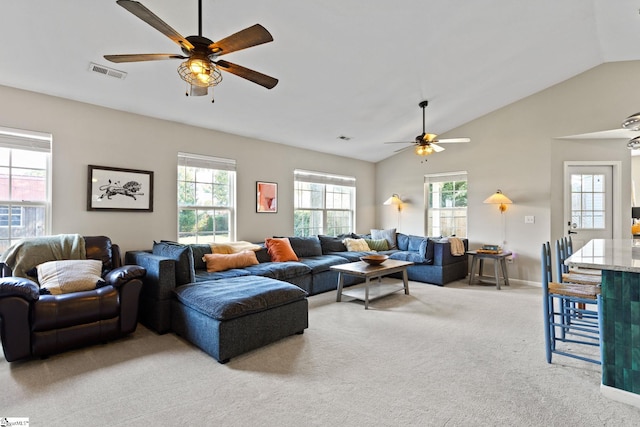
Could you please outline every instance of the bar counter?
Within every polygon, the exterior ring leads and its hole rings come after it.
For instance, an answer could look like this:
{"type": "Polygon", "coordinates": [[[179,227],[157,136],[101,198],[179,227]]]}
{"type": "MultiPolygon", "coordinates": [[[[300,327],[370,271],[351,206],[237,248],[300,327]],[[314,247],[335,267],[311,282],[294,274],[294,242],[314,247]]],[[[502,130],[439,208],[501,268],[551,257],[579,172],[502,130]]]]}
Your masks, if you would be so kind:
{"type": "Polygon", "coordinates": [[[615,400],[640,407],[640,239],[593,239],[564,261],[570,267],[594,268],[602,270],[602,328],[601,334],[602,374],[601,390],[604,395],[615,400]]]}

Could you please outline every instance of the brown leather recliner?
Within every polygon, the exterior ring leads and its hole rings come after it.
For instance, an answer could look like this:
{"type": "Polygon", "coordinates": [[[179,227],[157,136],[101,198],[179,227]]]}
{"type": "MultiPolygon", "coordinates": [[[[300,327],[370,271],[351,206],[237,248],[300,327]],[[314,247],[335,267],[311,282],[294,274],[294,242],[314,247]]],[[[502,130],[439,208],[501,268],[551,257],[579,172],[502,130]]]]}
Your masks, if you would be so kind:
{"type": "Polygon", "coordinates": [[[111,242],[109,238],[104,236],[84,237],[87,259],[101,260],[103,264],[103,278],[105,285],[93,290],[55,295],[40,295],[39,285],[27,278],[11,277],[11,270],[5,265],[1,265],[0,290],[0,335],[6,360],[10,362],[21,359],[36,356],[45,356],[81,346],[104,342],[121,337],[136,330],[138,316],[138,304],[143,278],[146,273],[145,268],[135,265],[122,266],[119,247],[111,242]]]}

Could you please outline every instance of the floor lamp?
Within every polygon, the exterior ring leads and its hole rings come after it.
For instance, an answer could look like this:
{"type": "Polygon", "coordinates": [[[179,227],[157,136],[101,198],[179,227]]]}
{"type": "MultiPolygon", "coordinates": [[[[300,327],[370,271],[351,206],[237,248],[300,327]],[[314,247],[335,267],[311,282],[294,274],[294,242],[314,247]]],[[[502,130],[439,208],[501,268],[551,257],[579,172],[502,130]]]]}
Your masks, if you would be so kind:
{"type": "Polygon", "coordinates": [[[501,228],[502,238],[501,245],[504,245],[506,242],[506,226],[504,213],[507,209],[507,205],[513,203],[510,199],[503,194],[501,190],[498,189],[496,192],[486,199],[485,199],[483,203],[492,204],[498,204],[501,215],[501,228]]]}
{"type": "Polygon", "coordinates": [[[399,229],[400,221],[400,210],[401,212],[403,202],[402,201],[397,194],[394,193],[393,195],[386,200],[383,204],[386,205],[392,205],[397,207],[398,215],[398,220],[397,229],[399,229]]]}

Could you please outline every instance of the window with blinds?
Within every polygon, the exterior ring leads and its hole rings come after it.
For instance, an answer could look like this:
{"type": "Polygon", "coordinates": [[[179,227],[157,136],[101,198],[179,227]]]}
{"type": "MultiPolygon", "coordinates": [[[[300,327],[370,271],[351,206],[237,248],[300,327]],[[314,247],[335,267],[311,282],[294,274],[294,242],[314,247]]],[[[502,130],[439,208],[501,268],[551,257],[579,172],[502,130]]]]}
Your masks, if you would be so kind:
{"type": "Polygon", "coordinates": [[[177,184],[178,198],[178,242],[183,243],[199,243],[226,242],[235,240],[236,232],[235,220],[236,214],[236,164],[235,160],[185,153],[178,153],[178,180],[177,184]]]}
{"type": "Polygon", "coordinates": [[[334,175],[310,171],[294,170],[294,235],[303,237],[321,234],[336,235],[355,231],[356,181],[354,177],[334,175]]]}
{"type": "Polygon", "coordinates": [[[425,187],[427,226],[426,235],[434,237],[437,236],[448,236],[467,237],[467,172],[452,172],[448,173],[434,174],[425,176],[425,187]]]}
{"type": "Polygon", "coordinates": [[[0,253],[5,251],[8,247],[20,239],[41,236],[50,234],[50,178],[51,134],[8,128],[0,127],[0,253]]]}

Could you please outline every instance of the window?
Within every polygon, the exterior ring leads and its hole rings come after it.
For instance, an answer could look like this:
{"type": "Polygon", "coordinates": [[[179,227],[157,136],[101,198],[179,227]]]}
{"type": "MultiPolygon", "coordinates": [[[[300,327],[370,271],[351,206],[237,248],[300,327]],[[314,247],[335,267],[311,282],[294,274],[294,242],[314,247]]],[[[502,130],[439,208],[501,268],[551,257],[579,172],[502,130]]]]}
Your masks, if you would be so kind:
{"type": "Polygon", "coordinates": [[[236,232],[235,227],[236,207],[235,184],[235,173],[236,165],[234,160],[183,153],[178,153],[178,180],[177,184],[178,200],[178,242],[183,243],[199,243],[226,242],[235,240],[236,232]]]}
{"type": "Polygon", "coordinates": [[[455,172],[449,173],[429,175],[425,176],[425,185],[427,212],[427,236],[450,236],[467,237],[467,172],[455,172]]]}
{"type": "Polygon", "coordinates": [[[0,127],[0,253],[5,251],[10,245],[21,239],[40,236],[49,234],[49,222],[50,202],[49,198],[51,135],[47,134],[0,127]]]}
{"type": "Polygon", "coordinates": [[[355,230],[355,178],[300,170],[294,170],[294,235],[303,237],[320,234],[335,235],[351,232],[355,230]]]}
{"type": "Polygon", "coordinates": [[[605,204],[605,174],[571,174],[571,220],[572,224],[575,228],[590,229],[604,229],[606,213],[605,204]]]}

